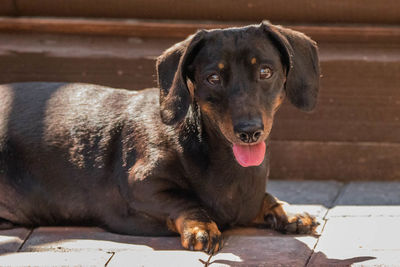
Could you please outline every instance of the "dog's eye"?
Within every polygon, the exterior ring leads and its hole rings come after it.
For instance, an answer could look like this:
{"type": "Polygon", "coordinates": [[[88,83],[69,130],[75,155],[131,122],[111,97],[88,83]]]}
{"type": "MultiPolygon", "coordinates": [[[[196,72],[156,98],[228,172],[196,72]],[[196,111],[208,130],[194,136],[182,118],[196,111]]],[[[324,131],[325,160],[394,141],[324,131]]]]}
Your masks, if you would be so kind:
{"type": "Polygon", "coordinates": [[[267,79],[271,77],[272,75],[272,69],[266,66],[262,66],[260,69],[260,79],[267,79]]]}
{"type": "Polygon", "coordinates": [[[212,85],[216,85],[220,83],[220,78],[218,74],[213,74],[207,77],[207,82],[211,84],[212,85]]]}

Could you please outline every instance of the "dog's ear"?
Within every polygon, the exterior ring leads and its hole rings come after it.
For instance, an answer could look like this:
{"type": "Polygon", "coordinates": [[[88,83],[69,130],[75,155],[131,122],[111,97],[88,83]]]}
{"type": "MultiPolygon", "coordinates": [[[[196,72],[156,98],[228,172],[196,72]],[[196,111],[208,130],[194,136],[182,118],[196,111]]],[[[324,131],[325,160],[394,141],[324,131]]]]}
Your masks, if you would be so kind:
{"type": "Polygon", "coordinates": [[[270,39],[278,49],[281,54],[282,60],[286,68],[286,73],[287,79],[285,85],[286,94],[292,104],[297,107],[305,111],[312,111],[316,105],[319,87],[320,71],[318,55],[318,49],[316,43],[308,37],[302,33],[281,27],[272,25],[267,22],[263,22],[261,26],[268,35],[270,39]]]}
{"type": "Polygon", "coordinates": [[[191,103],[191,98],[187,84],[188,66],[192,63],[204,40],[205,31],[200,31],[195,34],[190,36],[185,40],[173,46],[165,51],[161,56],[157,58],[157,62],[156,67],[157,71],[158,85],[160,89],[160,113],[163,123],[170,125],[178,122],[182,120],[186,114],[191,103]]]}

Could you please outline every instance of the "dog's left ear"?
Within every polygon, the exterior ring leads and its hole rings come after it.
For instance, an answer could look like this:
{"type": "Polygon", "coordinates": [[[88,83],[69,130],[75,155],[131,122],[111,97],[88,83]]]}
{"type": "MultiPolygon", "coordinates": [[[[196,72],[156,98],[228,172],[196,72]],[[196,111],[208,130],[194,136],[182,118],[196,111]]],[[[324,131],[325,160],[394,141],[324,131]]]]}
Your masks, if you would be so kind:
{"type": "Polygon", "coordinates": [[[183,41],[166,50],[161,56],[157,58],[156,68],[157,70],[158,83],[160,90],[160,113],[163,123],[170,125],[174,124],[182,120],[185,116],[191,103],[191,98],[187,84],[188,70],[188,66],[192,63],[200,48],[203,42],[206,31],[200,31],[195,34],[190,36],[183,41]]]}
{"type": "Polygon", "coordinates": [[[299,32],[278,26],[271,25],[267,22],[263,22],[261,26],[281,53],[282,58],[284,65],[286,65],[286,71],[287,78],[285,86],[286,94],[292,104],[297,107],[305,111],[312,111],[316,105],[319,87],[320,71],[317,46],[315,42],[305,35],[299,32]]]}

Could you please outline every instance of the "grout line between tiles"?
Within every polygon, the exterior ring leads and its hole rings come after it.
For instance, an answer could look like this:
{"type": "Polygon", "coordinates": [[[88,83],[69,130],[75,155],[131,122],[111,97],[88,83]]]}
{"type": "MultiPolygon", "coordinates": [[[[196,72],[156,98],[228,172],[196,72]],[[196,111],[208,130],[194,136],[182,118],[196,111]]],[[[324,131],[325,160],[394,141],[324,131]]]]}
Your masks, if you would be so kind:
{"type": "Polygon", "coordinates": [[[34,228],[32,228],[27,235],[22,243],[19,247],[17,251],[17,252],[21,252],[20,251],[31,236],[34,230],[34,228]]]}
{"type": "Polygon", "coordinates": [[[104,266],[107,267],[110,262],[114,256],[115,254],[115,252],[111,252],[111,256],[110,257],[107,261],[104,266]]]}
{"type": "Polygon", "coordinates": [[[348,183],[346,183],[341,186],[336,195],[329,206],[327,210],[322,218],[324,222],[324,224],[322,228],[321,233],[317,239],[312,249],[312,251],[305,264],[305,267],[307,267],[309,264],[311,259],[314,254],[316,248],[322,236],[327,223],[328,219],[326,218],[329,212],[336,204],[339,198],[343,195],[346,190],[348,186],[348,183]]]}
{"type": "Polygon", "coordinates": [[[347,184],[342,185],[340,189],[338,191],[337,195],[336,195],[331,203],[332,203],[328,208],[326,212],[323,217],[324,220],[326,220],[327,216],[332,208],[336,206],[338,201],[340,198],[345,192],[349,185],[349,183],[345,183],[347,184]]]}
{"type": "Polygon", "coordinates": [[[332,202],[332,204],[330,208],[331,208],[337,205],[337,203],[340,198],[345,192],[347,189],[349,185],[349,183],[346,183],[342,185],[337,194],[332,202]]]}
{"type": "Polygon", "coordinates": [[[322,228],[321,233],[318,237],[317,240],[314,245],[312,249],[312,251],[306,262],[304,266],[306,267],[308,266],[311,259],[314,254],[316,248],[322,235],[324,230],[327,223],[327,220],[323,219],[324,220],[324,224],[322,228]]]}
{"type": "Polygon", "coordinates": [[[206,262],[204,262],[204,267],[208,267],[210,264],[211,258],[214,256],[212,255],[211,254],[206,262]]]}

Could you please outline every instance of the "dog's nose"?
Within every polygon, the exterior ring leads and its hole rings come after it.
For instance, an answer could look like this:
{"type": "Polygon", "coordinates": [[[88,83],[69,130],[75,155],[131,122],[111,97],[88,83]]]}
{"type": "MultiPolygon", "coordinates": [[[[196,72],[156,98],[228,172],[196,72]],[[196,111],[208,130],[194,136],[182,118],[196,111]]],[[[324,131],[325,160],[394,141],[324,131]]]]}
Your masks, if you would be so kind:
{"type": "Polygon", "coordinates": [[[264,129],[263,123],[259,120],[254,120],[252,121],[242,122],[235,125],[234,127],[234,131],[236,135],[242,142],[249,143],[257,142],[263,133],[263,127],[264,129]]]}

